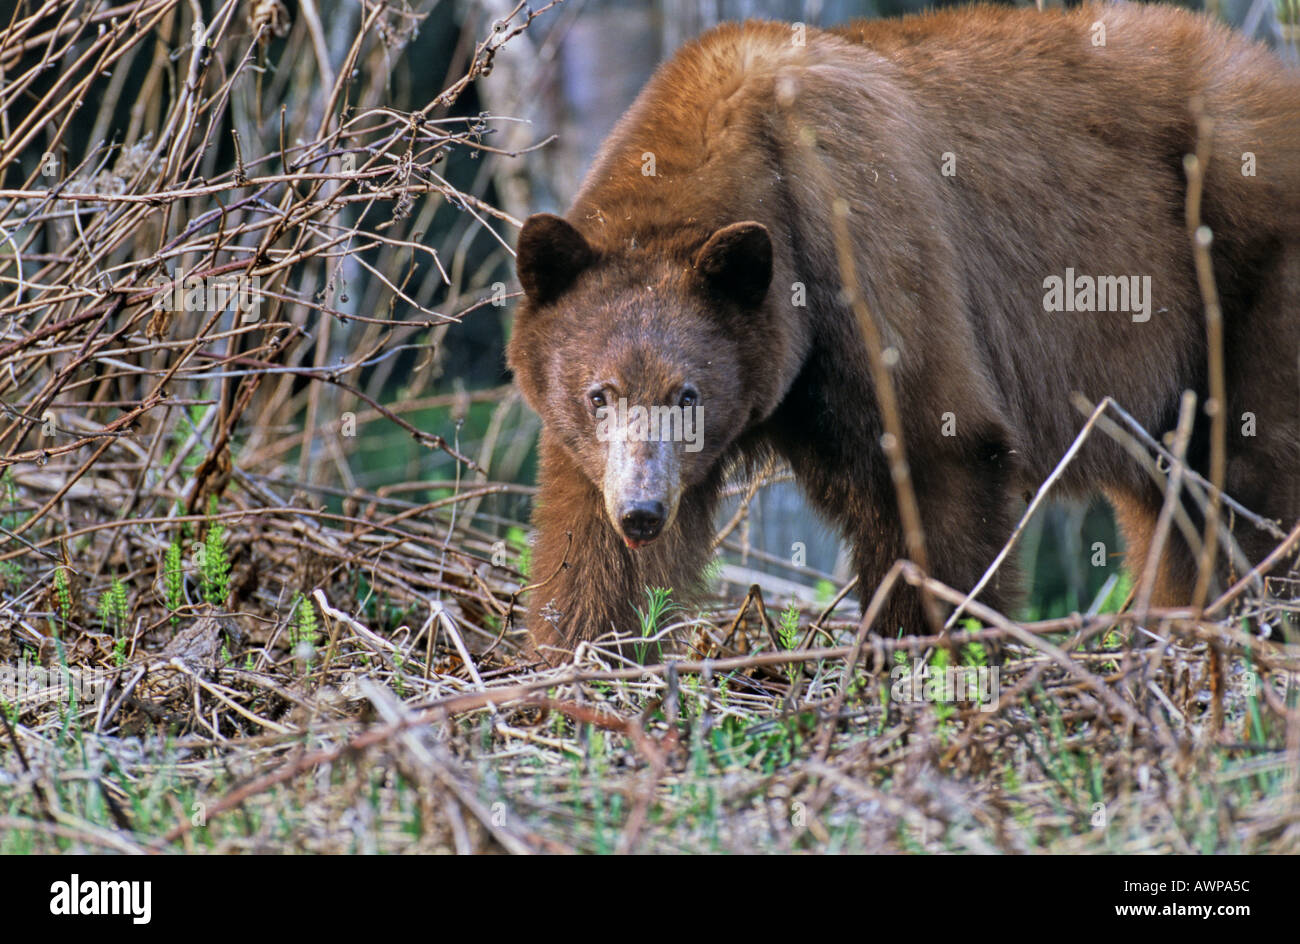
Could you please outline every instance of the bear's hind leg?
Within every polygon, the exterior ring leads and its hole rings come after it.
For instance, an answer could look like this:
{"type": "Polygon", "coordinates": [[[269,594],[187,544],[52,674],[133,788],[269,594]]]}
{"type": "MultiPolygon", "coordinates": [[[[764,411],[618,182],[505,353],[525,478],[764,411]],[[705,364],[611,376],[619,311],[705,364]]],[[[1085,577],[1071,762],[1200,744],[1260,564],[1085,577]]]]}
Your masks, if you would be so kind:
{"type": "MultiPolygon", "coordinates": [[[[1107,496],[1115,512],[1120,531],[1125,541],[1125,566],[1134,587],[1140,586],[1154,539],[1163,498],[1154,486],[1140,495],[1128,490],[1108,490],[1107,496]]],[[[1197,563],[1176,525],[1172,523],[1157,564],[1152,586],[1151,605],[1158,607],[1187,606],[1190,602],[1196,581],[1197,563]]],[[[1199,529],[1199,516],[1193,516],[1193,524],[1199,529]]]]}
{"type": "MultiPolygon", "coordinates": [[[[1300,240],[1278,246],[1260,278],[1247,311],[1234,313],[1238,317],[1225,317],[1228,399],[1226,492],[1257,514],[1279,522],[1283,531],[1290,531],[1300,519],[1300,240]]],[[[1238,520],[1233,532],[1251,564],[1257,564],[1276,548],[1278,539],[1248,522],[1238,520]]]]}

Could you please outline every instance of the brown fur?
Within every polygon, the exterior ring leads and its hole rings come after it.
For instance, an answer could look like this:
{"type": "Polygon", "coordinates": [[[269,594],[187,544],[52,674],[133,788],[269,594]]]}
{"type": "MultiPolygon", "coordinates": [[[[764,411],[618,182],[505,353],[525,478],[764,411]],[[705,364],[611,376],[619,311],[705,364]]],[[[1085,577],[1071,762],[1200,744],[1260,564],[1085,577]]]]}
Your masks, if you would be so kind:
{"type": "MultiPolygon", "coordinates": [[[[759,22],[719,27],[684,48],[656,74],[604,145],[566,218],[532,217],[521,234],[518,271],[526,290],[508,353],[520,387],[543,420],[536,548],[529,624],[538,645],[562,647],[631,626],[647,585],[691,590],[708,558],[713,514],[727,469],[776,452],[789,462],[813,504],[852,539],[865,595],[904,550],[863,343],[851,312],[843,303],[829,216],[833,199],[847,199],[856,269],[886,342],[900,353],[894,376],[934,574],[959,589],[970,589],[1010,534],[1013,497],[1046,478],[1082,425],[1070,393],[1113,397],[1156,435],[1172,428],[1182,390],[1207,393],[1204,315],[1185,226],[1183,157],[1197,144],[1190,100],[1198,95],[1214,125],[1202,216],[1214,233],[1213,255],[1224,308],[1229,428],[1228,491],[1249,507],[1291,525],[1300,514],[1300,80],[1267,52],[1208,19],[1167,7],[1096,6],[1061,14],[978,8],[808,32],[806,47],[793,46],[788,25],[759,22]],[[593,437],[586,391],[611,377],[632,401],[667,404],[687,380],[698,388],[705,413],[705,449],[682,460],[680,509],[661,537],[636,551],[624,545],[601,500],[604,453],[593,437]],[[1136,324],[1128,313],[1045,312],[1043,280],[1068,268],[1087,275],[1151,275],[1152,318],[1136,324]],[[771,234],[771,278],[736,252],[701,248],[718,229],[755,220],[771,234]],[[811,129],[825,176],[810,172],[798,129],[811,129]],[[1239,435],[1246,411],[1257,415],[1257,437],[1239,435]],[[957,155],[956,177],[939,173],[944,151],[957,155]],[[795,282],[807,286],[807,308],[790,305],[795,282]],[[1105,22],[1106,46],[1092,46],[1090,26],[1105,22]],[[1240,173],[1246,151],[1256,154],[1257,177],[1240,173]],[[657,176],[642,176],[643,153],[654,153],[657,176]],[[941,435],[944,413],[955,414],[957,436],[941,435]]],[[[1062,487],[1076,495],[1104,491],[1115,503],[1138,570],[1162,499],[1132,458],[1100,436],[1072,463],[1062,487]]],[[[1163,566],[1157,602],[1187,602],[1191,569],[1187,548],[1173,545],[1163,566]]],[[[922,628],[917,598],[904,592],[882,618],[882,632],[922,628]]],[[[1256,562],[1272,547],[1266,535],[1240,524],[1235,535],[1256,562]]],[[[980,596],[996,608],[1012,602],[1015,578],[1008,574],[980,596]]],[[[1206,440],[1198,433],[1191,454],[1203,464],[1206,440]]]]}

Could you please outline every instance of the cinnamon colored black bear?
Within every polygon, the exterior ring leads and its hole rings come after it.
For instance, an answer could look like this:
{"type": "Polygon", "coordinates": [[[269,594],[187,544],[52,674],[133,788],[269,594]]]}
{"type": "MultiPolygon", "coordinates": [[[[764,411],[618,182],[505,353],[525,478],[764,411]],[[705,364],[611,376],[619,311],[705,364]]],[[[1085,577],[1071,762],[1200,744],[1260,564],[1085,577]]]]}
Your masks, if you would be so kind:
{"type": "MultiPolygon", "coordinates": [[[[1156,436],[1173,428],[1183,390],[1207,396],[1207,327],[1187,223],[1184,157],[1198,147],[1197,114],[1208,119],[1208,154],[1200,216],[1213,233],[1212,256],[1223,313],[1228,422],[1227,491],[1247,506],[1290,527],[1300,515],[1300,76],[1260,48],[1205,17],[1161,7],[1095,5],[1060,14],[979,7],[824,31],[760,22],[721,26],[691,43],[661,68],[608,138],[567,216],[533,215],[519,234],[517,268],[524,291],[508,353],[520,389],[543,421],[529,624],[535,644],[552,660],[579,640],[631,629],[646,586],[692,590],[709,558],[714,514],[726,475],[773,452],[787,460],[814,505],[852,540],[864,598],[905,549],[863,337],[843,291],[830,214],[846,200],[853,264],[888,352],[933,574],[964,592],[976,582],[1007,538],[1014,520],[1013,500],[1048,476],[1083,424],[1070,395],[1112,396],[1156,436]]],[[[1067,471],[1063,492],[1104,492],[1115,503],[1133,562],[1141,569],[1162,499],[1148,472],[1106,436],[1094,436],[1067,471]]],[[[1176,538],[1162,563],[1155,602],[1187,603],[1195,562],[1176,538]]],[[[880,618],[882,633],[924,627],[917,595],[903,591],[880,618]]],[[[1234,534],[1254,562],[1277,541],[1239,521],[1234,534]]],[[[982,601],[1005,608],[1016,589],[1005,575],[981,594],[982,601]]],[[[1206,437],[1197,432],[1190,455],[1204,466],[1206,437]]]]}

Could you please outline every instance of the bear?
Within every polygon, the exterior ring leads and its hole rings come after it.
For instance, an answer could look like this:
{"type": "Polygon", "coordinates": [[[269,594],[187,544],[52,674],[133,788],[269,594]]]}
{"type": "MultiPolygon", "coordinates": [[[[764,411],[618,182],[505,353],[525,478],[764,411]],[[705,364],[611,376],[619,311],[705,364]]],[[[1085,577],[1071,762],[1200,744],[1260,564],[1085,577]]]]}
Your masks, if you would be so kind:
{"type": "MultiPolygon", "coordinates": [[[[1300,76],[1267,51],[1199,13],[1124,3],[1048,13],[981,6],[823,30],[770,22],[723,24],[688,44],[659,69],[604,142],[566,215],[533,214],[517,238],[516,270],[522,291],[506,355],[520,392],[542,420],[527,624],[535,651],[555,662],[579,642],[631,631],[647,587],[671,587],[681,600],[696,591],[709,558],[718,498],[728,478],[776,455],[789,465],[813,507],[851,541],[863,601],[907,548],[867,347],[836,253],[844,246],[886,358],[931,575],[963,593],[971,591],[1011,534],[1025,494],[1041,485],[1068,450],[1086,419],[1071,396],[1111,397],[1155,437],[1173,430],[1184,390],[1199,398],[1188,465],[1208,468],[1209,340],[1189,221],[1187,155],[1203,149],[1199,222],[1211,232],[1210,256],[1221,315],[1228,432],[1225,492],[1259,514],[1290,527],[1300,515],[1300,76]]],[[[1104,495],[1115,505],[1132,572],[1141,574],[1164,498],[1161,486],[1116,440],[1092,434],[1053,488],[1062,495],[1104,495]]],[[[1187,605],[1198,568],[1190,547],[1175,533],[1157,564],[1154,604],[1187,605]]],[[[932,623],[915,588],[895,589],[873,629],[886,634],[924,632],[932,623]]],[[[1248,561],[1256,564],[1278,545],[1276,536],[1224,513],[1248,561]]],[[[1017,601],[1016,573],[1007,565],[977,597],[1003,612],[1017,601]]]]}

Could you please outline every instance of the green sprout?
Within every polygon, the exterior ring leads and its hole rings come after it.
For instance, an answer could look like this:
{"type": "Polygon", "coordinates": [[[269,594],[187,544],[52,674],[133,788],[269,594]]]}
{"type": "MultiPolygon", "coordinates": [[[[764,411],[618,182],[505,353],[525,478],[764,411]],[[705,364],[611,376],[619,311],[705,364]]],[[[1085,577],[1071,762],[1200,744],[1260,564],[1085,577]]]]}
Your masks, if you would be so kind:
{"type": "Polygon", "coordinates": [[[121,580],[115,577],[100,599],[98,609],[99,618],[105,632],[115,637],[121,636],[126,627],[128,616],[128,606],[126,589],[121,580]]]}
{"type": "Polygon", "coordinates": [[[54,571],[54,592],[57,611],[56,616],[57,625],[65,625],[71,620],[72,604],[71,589],[67,569],[61,566],[54,571]]]}
{"type": "MultiPolygon", "coordinates": [[[[671,590],[663,587],[646,588],[647,604],[646,608],[634,607],[639,619],[642,640],[648,640],[658,633],[663,618],[677,607],[671,600],[671,590]]],[[[644,643],[637,646],[637,660],[644,663],[648,647],[644,643]]],[[[660,658],[662,659],[662,645],[656,644],[660,658]]]]}
{"type": "MultiPolygon", "coordinates": [[[[782,613],[777,628],[777,634],[781,647],[788,652],[797,648],[800,642],[799,633],[799,621],[800,613],[796,602],[792,600],[782,613]]],[[[785,670],[792,686],[798,676],[800,667],[794,663],[788,663],[785,670]]]]}
{"type": "Polygon", "coordinates": [[[165,554],[163,568],[164,578],[165,601],[167,609],[173,614],[170,618],[173,625],[179,625],[179,618],[177,614],[183,602],[183,587],[184,577],[182,563],[182,548],[179,541],[174,541],[168,547],[165,554]]]}
{"type": "Polygon", "coordinates": [[[225,527],[219,523],[214,522],[209,526],[204,539],[200,570],[201,588],[204,599],[216,606],[224,606],[229,592],[229,559],[225,544],[225,527]]]}

